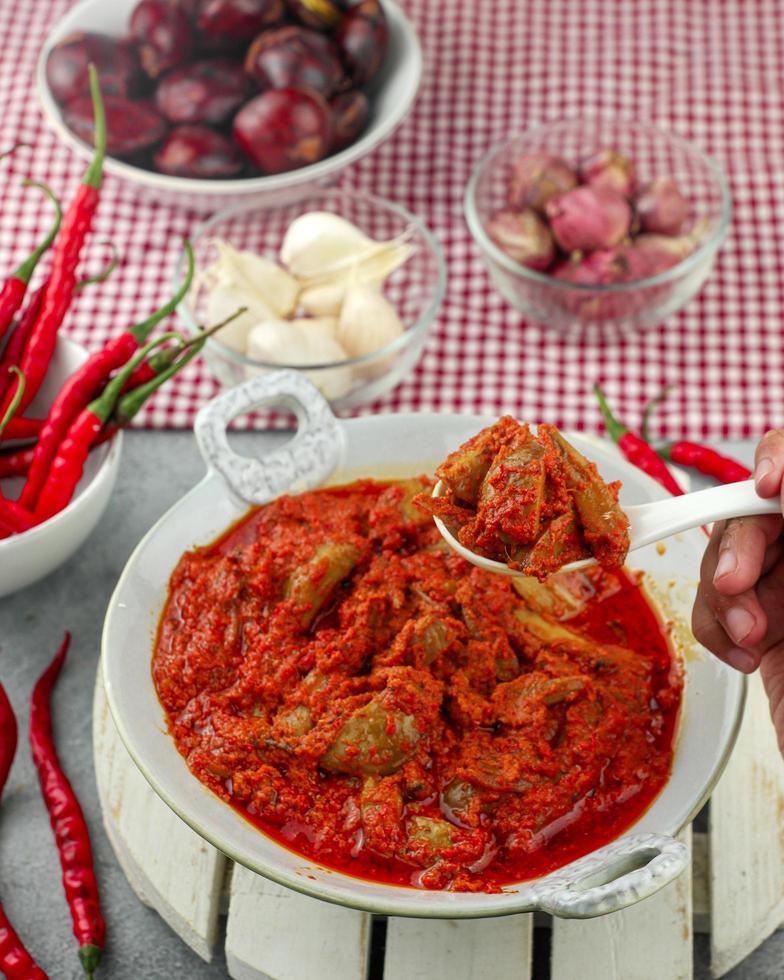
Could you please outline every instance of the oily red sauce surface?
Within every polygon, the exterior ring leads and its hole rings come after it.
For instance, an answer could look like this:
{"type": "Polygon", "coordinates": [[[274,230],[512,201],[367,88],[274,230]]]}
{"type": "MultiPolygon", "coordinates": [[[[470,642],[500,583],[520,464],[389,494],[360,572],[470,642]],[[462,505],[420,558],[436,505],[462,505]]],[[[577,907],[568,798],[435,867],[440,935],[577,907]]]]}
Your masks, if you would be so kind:
{"type": "Polygon", "coordinates": [[[641,815],[660,791],[669,774],[682,682],[661,627],[635,580],[623,571],[595,569],[567,577],[548,613],[517,595],[508,579],[482,572],[443,547],[433,523],[409,503],[424,481],[390,484],[366,482],[279,499],[254,511],[211,546],[186,553],[173,574],[153,657],[153,677],[177,745],[195,775],[268,835],[310,859],[360,877],[415,887],[484,891],[543,874],[617,837],[641,815]]]}

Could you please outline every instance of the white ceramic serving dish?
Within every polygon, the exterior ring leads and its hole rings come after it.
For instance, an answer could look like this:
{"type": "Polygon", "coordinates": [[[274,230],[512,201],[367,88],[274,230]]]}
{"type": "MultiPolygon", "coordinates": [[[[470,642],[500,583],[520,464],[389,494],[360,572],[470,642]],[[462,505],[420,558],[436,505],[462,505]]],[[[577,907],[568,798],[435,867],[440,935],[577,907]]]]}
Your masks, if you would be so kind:
{"type": "MultiPolygon", "coordinates": [[[[237,862],[288,887],[336,903],[384,914],[450,918],[492,916],[541,909],[558,915],[586,917],[616,910],[650,895],[682,872],[688,861],[685,847],[673,838],[704,803],[728,757],[741,715],[745,688],[743,678],[696,645],[686,628],[705,540],[697,530],[670,540],[662,554],[653,546],[634,555],[666,617],[675,621],[674,637],[681,642],[686,681],[673,768],[667,787],[625,836],[542,878],[505,887],[500,895],[424,891],[363,880],[324,867],[275,843],[193,777],[167,732],[166,719],[153,686],[150,665],[155,634],[171,573],[185,549],[212,541],[253,504],[328,482],[342,483],[365,475],[385,479],[431,471],[449,451],[494,419],[467,415],[403,414],[337,421],[316,389],[294,372],[280,372],[251,380],[217,397],[196,419],[196,439],[209,467],[206,477],[156,524],[132,554],[109,604],[102,641],[103,678],[114,722],[133,759],[162,799],[197,832],[237,862]],[[296,411],[301,425],[293,440],[261,461],[236,455],[227,444],[226,425],[231,418],[256,406],[285,404],[296,411]]],[[[573,435],[575,444],[590,454],[607,480],[623,479],[622,503],[654,499],[664,493],[652,480],[592,440],[573,435]]]]}
{"type": "MultiPolygon", "coordinates": [[[[363,157],[392,135],[410,111],[420,87],[423,69],[422,52],[415,29],[395,0],[382,0],[389,27],[389,43],[385,60],[371,88],[371,115],[364,133],[351,146],[314,164],[281,174],[227,180],[187,179],[155,173],[111,157],[105,160],[105,171],[121,179],[137,192],[166,204],[175,205],[202,212],[209,212],[232,205],[268,201],[277,205],[296,199],[302,193],[333,181],[339,171],[363,157]]],[[[95,31],[118,36],[126,34],[129,17],[139,0],[80,0],[52,29],[40,53],[36,68],[36,84],[39,100],[48,123],[67,145],[87,161],[93,150],[64,125],[59,106],[53,97],[46,81],[46,61],[50,50],[67,35],[78,30],[95,31]]]]}
{"type": "MultiPolygon", "coordinates": [[[[84,475],[70,504],[62,511],[42,524],[22,534],[0,540],[0,597],[9,595],[43,578],[70,558],[85,541],[100,520],[108,504],[119,468],[123,433],[118,433],[114,439],[91,453],[86,464],[84,475]]],[[[43,418],[65,379],[89,356],[86,348],[60,336],[45,382],[25,413],[30,418],[43,418]]],[[[16,498],[23,484],[23,479],[2,480],[2,492],[11,499],[16,498]]]]}

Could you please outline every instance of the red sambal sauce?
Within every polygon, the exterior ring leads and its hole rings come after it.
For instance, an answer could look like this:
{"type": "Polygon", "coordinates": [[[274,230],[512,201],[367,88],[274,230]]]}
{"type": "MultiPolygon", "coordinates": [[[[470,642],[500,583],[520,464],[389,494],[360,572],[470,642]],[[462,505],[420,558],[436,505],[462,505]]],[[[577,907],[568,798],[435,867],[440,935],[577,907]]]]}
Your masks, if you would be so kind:
{"type": "Polygon", "coordinates": [[[178,748],[197,777],[273,839],[319,863],[367,879],[433,889],[489,891],[545,873],[611,840],[637,820],[661,790],[669,774],[682,679],[662,629],[636,581],[622,570],[590,569],[554,586],[530,580],[523,599],[506,578],[481,571],[446,548],[431,520],[410,503],[430,482],[420,478],[393,484],[368,481],[278,499],[252,512],[214,544],[184,554],[172,576],[153,658],[153,677],[178,748]]]}

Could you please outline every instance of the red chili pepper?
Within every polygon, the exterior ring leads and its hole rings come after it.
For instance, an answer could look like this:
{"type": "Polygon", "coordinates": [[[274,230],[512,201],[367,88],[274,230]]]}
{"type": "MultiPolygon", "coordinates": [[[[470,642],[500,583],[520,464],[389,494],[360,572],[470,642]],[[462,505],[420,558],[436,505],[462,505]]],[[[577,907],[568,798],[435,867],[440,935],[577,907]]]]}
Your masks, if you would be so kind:
{"type": "MultiPolygon", "coordinates": [[[[27,389],[22,407],[26,407],[40,388],[54,352],[59,328],[70,305],[77,282],[76,271],[83,244],[90,229],[98,203],[106,141],[106,129],[103,103],[94,66],[90,65],[89,71],[95,118],[95,155],[64,217],[62,231],[58,237],[53,251],[52,266],[41,309],[26,346],[20,365],[27,379],[27,389]]],[[[7,408],[8,392],[0,406],[0,414],[7,408]]]]}
{"type": "Polygon", "coordinates": [[[126,381],[151,350],[178,335],[170,333],[152,341],[134,355],[121,371],[107,384],[101,395],[84,408],[73,422],[53,459],[39,497],[34,513],[39,522],[49,519],[64,508],[69,503],[82,476],[85,462],[103,427],[112,415],[126,381]]]}
{"type": "MultiPolygon", "coordinates": [[[[0,903],[0,970],[8,980],[48,980],[47,975],[34,961],[26,949],[0,903]]],[[[0,683],[0,794],[2,794],[15,754],[17,743],[17,724],[12,706],[5,690],[0,683]]]]}
{"type": "Polygon", "coordinates": [[[665,463],[652,446],[615,418],[599,385],[593,385],[603,415],[607,432],[617,445],[627,460],[652,477],[673,495],[680,495],[684,492],[672,475],[665,463]]]}
{"type": "Polygon", "coordinates": [[[8,372],[10,367],[20,364],[31,333],[39,314],[42,304],[46,287],[45,285],[38,288],[31,296],[12,333],[8,339],[0,363],[0,399],[4,399],[10,385],[11,378],[8,372]]]}
{"type": "Polygon", "coordinates": [[[14,440],[23,440],[27,441],[38,438],[44,424],[43,420],[28,418],[30,417],[18,417],[11,420],[6,427],[3,438],[9,441],[14,440]]]}
{"type": "Polygon", "coordinates": [[[3,337],[23,300],[32,275],[40,258],[50,247],[59,229],[62,219],[62,212],[59,201],[47,185],[32,181],[23,181],[26,185],[38,187],[46,194],[55,205],[56,213],[56,221],[49,233],[25,261],[18,266],[6,280],[0,292],[0,338],[3,337]]]}
{"type": "Polygon", "coordinates": [[[680,440],[659,447],[658,452],[663,458],[677,464],[693,468],[704,475],[714,478],[723,483],[733,483],[750,479],[752,474],[749,468],[729,457],[723,455],[707,446],[684,440],[680,440]]]}
{"type": "Polygon", "coordinates": [[[44,426],[38,439],[34,459],[20,497],[20,504],[32,510],[36,509],[42,489],[57,451],[79,414],[102,387],[113,372],[124,366],[147,338],[157,324],[174,311],[187,293],[192,282],[194,267],[193,253],[190,243],[185,241],[188,264],[186,277],[173,298],[145,320],[115,337],[101,350],[90,356],[64,383],[50,409],[44,426]]]}
{"type": "Polygon", "coordinates": [[[34,453],[34,447],[28,447],[28,448],[16,450],[10,453],[0,454],[0,479],[13,478],[27,475],[34,453]]]}
{"type": "Polygon", "coordinates": [[[50,821],[59,853],[63,876],[63,886],[71,913],[74,933],[79,944],[79,957],[87,978],[92,978],[100,959],[105,939],[105,924],[101,912],[88,829],[78,799],[60,765],[55,748],[51,720],[51,694],[67,654],[71,635],[66,631],[63,642],[53,661],[38,680],[32,693],[29,735],[32,757],[37,770],[43,798],[50,816],[50,821]]]}

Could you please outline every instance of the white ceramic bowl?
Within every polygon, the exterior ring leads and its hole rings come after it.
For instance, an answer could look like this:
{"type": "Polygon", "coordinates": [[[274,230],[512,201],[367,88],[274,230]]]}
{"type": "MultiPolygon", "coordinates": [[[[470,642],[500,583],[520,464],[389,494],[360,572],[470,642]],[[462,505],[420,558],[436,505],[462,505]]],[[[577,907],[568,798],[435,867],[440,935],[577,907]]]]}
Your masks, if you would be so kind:
{"type": "MultiPolygon", "coordinates": [[[[423,64],[421,47],[413,26],[395,0],[382,0],[389,26],[389,43],[385,60],[371,88],[371,115],[365,131],[351,146],[314,164],[281,174],[228,180],[186,179],[155,173],[110,157],[106,159],[105,170],[148,198],[202,212],[210,212],[233,204],[270,202],[277,205],[296,198],[305,191],[333,181],[339,171],[364,156],[392,135],[411,109],[421,83],[423,64]]],[[[93,150],[69,130],[62,120],[60,108],[52,95],[46,80],[46,60],[51,49],[71,32],[79,30],[95,31],[117,36],[125,35],[130,14],[139,0],[80,0],[52,29],[40,53],[36,68],[36,83],[39,100],[48,123],[65,143],[87,161],[93,150]]]]}
{"type": "MultiPolygon", "coordinates": [[[[70,504],[62,511],[42,524],[22,534],[0,540],[0,597],[9,595],[45,577],[70,558],[85,541],[100,520],[108,504],[118,474],[123,434],[119,433],[114,439],[91,453],[86,464],[84,475],[70,504]]],[[[89,355],[85,348],[61,336],[44,384],[25,414],[34,418],[42,418],[65,380],[89,355]]],[[[23,479],[2,480],[2,488],[5,495],[12,499],[17,496],[23,484],[23,479]]]]}
{"type": "MultiPolygon", "coordinates": [[[[239,863],[286,886],[332,902],[384,914],[450,918],[490,916],[540,909],[560,915],[584,917],[613,911],[642,899],[676,877],[689,863],[685,848],[671,837],[691,819],[708,796],[725,763],[737,732],[745,688],[743,678],[697,646],[686,627],[705,541],[698,530],[670,539],[662,555],[653,545],[634,554],[664,617],[675,621],[674,640],[681,650],[686,682],[671,776],[660,795],[626,835],[543,878],[506,886],[499,895],[418,890],[359,879],[322,866],[274,842],[216,796],[191,773],[167,731],[167,722],[153,684],[150,666],[154,640],[171,573],[185,549],[210,542],[247,510],[248,502],[264,502],[288,490],[299,491],[328,481],[342,483],[365,475],[384,479],[432,471],[450,450],[493,419],[468,415],[402,414],[337,421],[315,388],[294,372],[281,372],[252,380],[219,396],[198,415],[195,435],[210,468],[205,479],[168,512],[146,536],[130,558],[109,605],[103,633],[102,665],[109,705],[120,734],[134,760],[156,791],[194,830],[239,863]],[[295,408],[301,423],[296,437],[260,462],[233,454],[224,429],[231,418],[253,407],[283,402],[295,408]]],[[[596,442],[574,435],[574,442],[596,460],[605,479],[623,479],[622,503],[653,499],[665,495],[657,483],[596,442]]]]}

